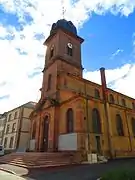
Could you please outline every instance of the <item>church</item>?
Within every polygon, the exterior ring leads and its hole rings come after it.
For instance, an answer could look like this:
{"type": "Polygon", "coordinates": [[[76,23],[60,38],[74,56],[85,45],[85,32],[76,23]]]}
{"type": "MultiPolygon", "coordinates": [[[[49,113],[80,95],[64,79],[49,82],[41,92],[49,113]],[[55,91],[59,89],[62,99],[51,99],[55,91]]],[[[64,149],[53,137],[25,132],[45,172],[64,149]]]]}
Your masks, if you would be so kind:
{"type": "Polygon", "coordinates": [[[131,157],[135,156],[135,100],[125,95],[108,88],[106,82],[105,69],[100,67],[101,85],[95,83],[82,78],[83,71],[81,55],[81,47],[84,39],[78,36],[77,30],[73,23],[62,18],[52,25],[49,37],[45,40],[44,44],[47,48],[45,56],[45,65],[43,71],[43,79],[41,91],[41,97],[30,117],[31,121],[31,140],[35,139],[35,151],[38,152],[74,151],[80,154],[82,158],[87,159],[88,155],[94,153],[109,158],[118,158],[131,157]]]}

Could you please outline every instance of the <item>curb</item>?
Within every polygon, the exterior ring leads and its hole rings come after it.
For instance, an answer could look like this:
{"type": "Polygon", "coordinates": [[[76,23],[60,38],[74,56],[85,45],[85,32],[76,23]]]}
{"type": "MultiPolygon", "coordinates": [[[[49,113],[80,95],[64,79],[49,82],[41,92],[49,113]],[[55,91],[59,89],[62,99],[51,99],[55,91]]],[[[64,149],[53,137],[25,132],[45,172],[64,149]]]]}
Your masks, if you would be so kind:
{"type": "Polygon", "coordinates": [[[5,169],[0,167],[0,171],[1,170],[8,173],[15,175],[16,175],[16,173],[10,170],[5,169]]]}

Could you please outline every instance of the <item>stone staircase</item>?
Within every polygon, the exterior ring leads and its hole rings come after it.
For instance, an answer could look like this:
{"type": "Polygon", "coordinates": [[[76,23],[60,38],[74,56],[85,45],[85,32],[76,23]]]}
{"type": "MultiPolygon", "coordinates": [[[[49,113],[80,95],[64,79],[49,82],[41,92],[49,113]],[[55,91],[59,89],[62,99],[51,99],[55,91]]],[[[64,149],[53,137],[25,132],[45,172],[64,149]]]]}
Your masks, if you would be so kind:
{"type": "Polygon", "coordinates": [[[24,153],[13,153],[0,157],[0,163],[10,164],[13,165],[23,167],[31,168],[48,167],[53,167],[64,166],[74,164],[80,164],[79,156],[75,153],[67,153],[61,152],[53,153],[35,152],[26,152],[24,153]]]}

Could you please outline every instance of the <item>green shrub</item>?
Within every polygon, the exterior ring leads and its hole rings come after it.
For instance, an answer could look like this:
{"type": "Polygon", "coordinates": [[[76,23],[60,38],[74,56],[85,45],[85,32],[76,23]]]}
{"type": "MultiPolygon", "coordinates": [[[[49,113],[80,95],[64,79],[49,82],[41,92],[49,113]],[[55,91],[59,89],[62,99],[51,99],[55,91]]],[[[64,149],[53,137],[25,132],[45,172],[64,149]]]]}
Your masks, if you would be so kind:
{"type": "Polygon", "coordinates": [[[135,180],[135,170],[133,169],[128,170],[130,169],[126,170],[128,169],[126,169],[122,169],[124,170],[116,170],[108,173],[104,175],[101,179],[104,180],[135,180]]]}

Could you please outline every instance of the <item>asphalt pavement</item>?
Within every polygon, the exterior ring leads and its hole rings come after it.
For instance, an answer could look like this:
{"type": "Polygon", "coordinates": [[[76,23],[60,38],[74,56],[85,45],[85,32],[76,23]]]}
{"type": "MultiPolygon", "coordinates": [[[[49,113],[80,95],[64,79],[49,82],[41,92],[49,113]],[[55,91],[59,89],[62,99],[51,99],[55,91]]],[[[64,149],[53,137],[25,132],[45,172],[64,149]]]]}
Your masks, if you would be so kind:
{"type": "MultiPolygon", "coordinates": [[[[103,164],[94,164],[74,166],[64,167],[55,168],[51,168],[45,169],[47,168],[34,169],[30,169],[15,167],[17,166],[6,165],[6,168],[13,171],[19,175],[26,178],[36,180],[77,180],[95,180],[100,177],[107,172],[111,170],[117,169],[122,167],[126,169],[127,168],[135,168],[135,159],[127,159],[123,160],[117,160],[108,162],[103,164]]],[[[1,168],[1,164],[0,166],[1,168]]]]}

